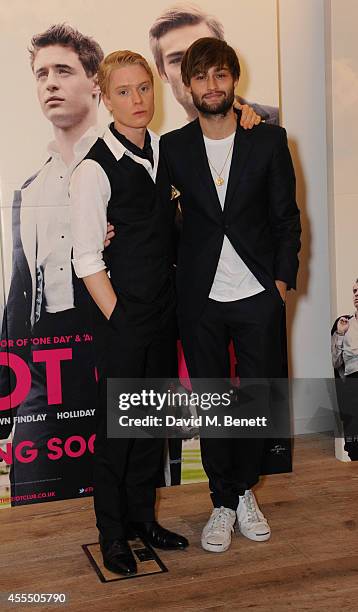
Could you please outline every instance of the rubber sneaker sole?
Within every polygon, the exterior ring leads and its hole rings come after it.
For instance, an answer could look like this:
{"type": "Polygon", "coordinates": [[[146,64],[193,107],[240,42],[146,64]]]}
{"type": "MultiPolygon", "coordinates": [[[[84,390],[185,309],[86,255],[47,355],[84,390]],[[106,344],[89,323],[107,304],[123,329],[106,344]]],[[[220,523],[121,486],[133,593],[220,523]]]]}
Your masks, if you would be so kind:
{"type": "Polygon", "coordinates": [[[218,553],[227,551],[230,547],[231,543],[231,541],[225,544],[216,544],[208,542],[203,539],[201,539],[201,545],[204,550],[211,552],[218,553]]]}
{"type": "Polygon", "coordinates": [[[269,540],[271,535],[271,531],[266,532],[257,534],[245,529],[245,527],[241,527],[239,524],[236,529],[237,531],[247,538],[254,541],[265,541],[269,540]]]}

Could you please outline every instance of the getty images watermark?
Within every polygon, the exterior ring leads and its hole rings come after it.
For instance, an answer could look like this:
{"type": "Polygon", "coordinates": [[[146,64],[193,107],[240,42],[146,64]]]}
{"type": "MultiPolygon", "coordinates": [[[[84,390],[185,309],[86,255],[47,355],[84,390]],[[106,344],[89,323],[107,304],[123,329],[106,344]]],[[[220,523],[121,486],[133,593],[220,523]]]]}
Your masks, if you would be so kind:
{"type": "MultiPolygon", "coordinates": [[[[174,391],[170,389],[164,393],[156,392],[152,389],[148,391],[143,389],[140,393],[120,393],[118,397],[118,408],[122,411],[126,411],[132,408],[141,406],[154,409],[158,412],[166,412],[165,416],[154,416],[150,414],[138,417],[131,417],[126,414],[118,416],[118,422],[121,427],[204,427],[222,427],[218,415],[202,414],[197,415],[197,409],[208,411],[217,407],[229,407],[233,400],[233,392],[215,393],[202,393],[174,391]],[[181,416],[166,413],[171,408],[179,409],[181,416]],[[183,408],[195,410],[195,414],[191,413],[187,417],[183,416],[183,408]]],[[[223,413],[223,425],[227,427],[231,426],[240,427],[267,427],[267,418],[258,416],[254,418],[237,418],[223,413]]]]}
{"type": "Polygon", "coordinates": [[[151,437],[168,437],[189,438],[198,434],[202,437],[246,437],[265,438],[290,437],[288,401],[287,379],[279,380],[256,379],[242,380],[237,384],[219,379],[194,379],[190,381],[151,379],[109,379],[107,387],[107,426],[108,436],[116,438],[151,437]]]}

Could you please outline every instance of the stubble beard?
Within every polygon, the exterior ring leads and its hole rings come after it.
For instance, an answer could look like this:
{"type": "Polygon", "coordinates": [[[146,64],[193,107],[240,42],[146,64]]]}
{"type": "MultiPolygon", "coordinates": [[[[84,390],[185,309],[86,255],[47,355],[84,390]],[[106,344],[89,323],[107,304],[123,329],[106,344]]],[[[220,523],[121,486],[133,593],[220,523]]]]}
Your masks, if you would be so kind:
{"type": "Polygon", "coordinates": [[[233,88],[229,93],[224,96],[221,102],[211,105],[200,99],[194,94],[192,94],[193,103],[198,112],[207,117],[220,115],[225,116],[228,112],[233,106],[235,97],[234,90],[233,88]]]}

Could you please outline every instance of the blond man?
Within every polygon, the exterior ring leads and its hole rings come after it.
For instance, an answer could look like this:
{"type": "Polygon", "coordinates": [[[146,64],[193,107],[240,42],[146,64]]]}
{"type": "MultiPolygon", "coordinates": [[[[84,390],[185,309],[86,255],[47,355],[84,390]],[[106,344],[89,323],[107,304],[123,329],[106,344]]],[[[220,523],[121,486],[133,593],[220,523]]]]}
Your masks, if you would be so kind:
{"type": "Polygon", "coordinates": [[[188,546],[187,539],[165,529],[156,522],[154,513],[156,481],[163,453],[163,439],[108,439],[106,433],[106,378],[164,378],[171,375],[175,321],[175,302],[171,261],[171,207],[160,209],[155,191],[155,182],[158,159],[158,138],[146,128],[154,114],[153,74],[145,59],[138,54],[128,51],[118,51],[107,56],[99,67],[98,78],[104,104],[113,116],[113,121],[73,173],[70,188],[75,271],[84,282],[93,299],[95,348],[98,360],[100,404],[95,452],[94,503],[104,563],[107,568],[121,574],[136,573],[136,563],[127,540],[130,531],[138,534],[155,547],[166,549],[179,549],[188,546]],[[103,248],[108,221],[117,228],[104,262],[103,248]]]}

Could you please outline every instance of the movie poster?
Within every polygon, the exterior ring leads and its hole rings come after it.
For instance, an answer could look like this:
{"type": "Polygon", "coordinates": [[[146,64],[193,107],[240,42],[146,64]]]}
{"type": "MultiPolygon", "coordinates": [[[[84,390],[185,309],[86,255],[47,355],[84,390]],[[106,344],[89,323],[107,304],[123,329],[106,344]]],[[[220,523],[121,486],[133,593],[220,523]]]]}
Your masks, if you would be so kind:
{"type": "MultiPolygon", "coordinates": [[[[196,118],[192,102],[183,88],[180,76],[180,58],[191,43],[202,35],[224,38],[238,50],[242,71],[237,96],[242,101],[247,100],[267,122],[278,123],[278,68],[275,0],[258,0],[248,3],[243,0],[198,1],[194,4],[177,4],[162,0],[130,5],[122,0],[52,0],[14,0],[10,5],[2,4],[0,11],[0,52],[4,59],[2,71],[3,87],[0,118],[1,240],[1,312],[2,316],[0,366],[0,505],[17,505],[91,495],[96,399],[96,356],[93,348],[89,298],[83,285],[75,276],[71,263],[72,249],[69,214],[68,186],[72,170],[90,148],[94,134],[98,135],[111,118],[100,103],[83,121],[82,97],[64,63],[58,66],[58,78],[48,84],[46,96],[41,89],[42,72],[36,68],[29,52],[33,36],[43,32],[53,25],[66,23],[93,39],[96,54],[125,48],[137,51],[150,60],[155,72],[156,112],[151,128],[160,135],[196,118]],[[55,120],[56,101],[67,105],[72,116],[79,115],[76,142],[64,142],[55,120]]],[[[187,460],[183,465],[181,481],[199,480],[203,477],[198,440],[188,442],[187,460]]],[[[169,459],[175,467],[182,460],[180,451],[176,444],[169,459]]]]}

